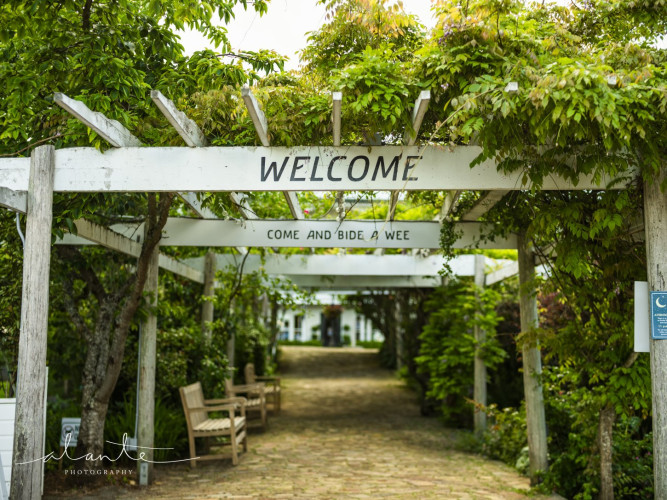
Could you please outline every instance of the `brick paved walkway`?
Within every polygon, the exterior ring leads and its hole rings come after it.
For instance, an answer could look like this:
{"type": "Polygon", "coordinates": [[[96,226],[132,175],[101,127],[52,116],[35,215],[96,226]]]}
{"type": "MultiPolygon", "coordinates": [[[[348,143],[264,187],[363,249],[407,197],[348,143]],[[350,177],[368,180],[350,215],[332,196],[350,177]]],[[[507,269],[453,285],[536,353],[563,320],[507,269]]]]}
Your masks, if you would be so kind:
{"type": "Polygon", "coordinates": [[[377,368],[377,356],[374,351],[343,348],[284,347],[282,357],[283,389],[283,410],[280,415],[269,419],[269,431],[250,433],[248,453],[242,454],[238,467],[231,467],[231,460],[200,464],[194,471],[187,466],[156,467],[156,483],[144,491],[116,488],[96,492],[95,498],[220,499],[364,499],[372,498],[419,499],[526,499],[529,481],[504,464],[452,450],[451,445],[456,434],[442,427],[438,420],[420,417],[415,397],[391,372],[377,368]]]}

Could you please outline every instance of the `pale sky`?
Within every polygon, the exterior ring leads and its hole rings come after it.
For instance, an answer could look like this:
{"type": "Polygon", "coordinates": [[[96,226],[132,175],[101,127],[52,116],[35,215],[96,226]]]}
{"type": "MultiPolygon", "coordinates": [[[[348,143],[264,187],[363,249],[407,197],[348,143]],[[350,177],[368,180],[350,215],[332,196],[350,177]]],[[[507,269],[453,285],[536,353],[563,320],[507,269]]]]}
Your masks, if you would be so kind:
{"type": "MultiPolygon", "coordinates": [[[[289,59],[286,64],[286,69],[296,69],[298,65],[298,57],[296,53],[307,45],[307,32],[317,30],[325,21],[325,8],[314,0],[270,0],[268,13],[261,17],[250,8],[245,12],[241,6],[237,6],[234,10],[236,17],[227,27],[229,39],[233,49],[242,50],[272,49],[283,55],[287,55],[289,59]]],[[[431,0],[403,0],[405,11],[417,15],[421,22],[431,28],[434,23],[430,12],[431,0]]],[[[181,35],[181,41],[188,55],[209,45],[205,38],[197,33],[189,32],[181,35]]]]}

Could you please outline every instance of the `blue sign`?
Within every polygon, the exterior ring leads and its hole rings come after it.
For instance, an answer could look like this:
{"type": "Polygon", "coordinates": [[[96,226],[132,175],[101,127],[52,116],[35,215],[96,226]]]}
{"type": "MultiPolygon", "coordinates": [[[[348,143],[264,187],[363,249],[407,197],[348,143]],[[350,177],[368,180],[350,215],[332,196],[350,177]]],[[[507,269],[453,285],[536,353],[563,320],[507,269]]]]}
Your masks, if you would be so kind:
{"type": "Polygon", "coordinates": [[[660,292],[652,291],[650,295],[651,305],[651,316],[652,338],[655,339],[667,339],[667,292],[662,291],[660,292]]]}

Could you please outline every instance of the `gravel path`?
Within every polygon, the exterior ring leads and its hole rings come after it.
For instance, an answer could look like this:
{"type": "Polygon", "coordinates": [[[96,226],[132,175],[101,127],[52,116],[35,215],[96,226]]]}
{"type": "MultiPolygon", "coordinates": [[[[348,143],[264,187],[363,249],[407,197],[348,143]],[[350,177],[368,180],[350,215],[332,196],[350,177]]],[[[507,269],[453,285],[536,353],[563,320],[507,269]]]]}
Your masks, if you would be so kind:
{"type": "Polygon", "coordinates": [[[414,396],[391,372],[377,368],[377,351],[343,348],[283,347],[281,362],[283,393],[283,411],[277,416],[270,416],[268,432],[250,432],[249,452],[241,455],[239,466],[231,467],[231,459],[200,464],[193,470],[184,465],[156,467],[156,484],[145,490],[115,487],[95,492],[94,498],[221,499],[354,499],[380,498],[411,499],[525,499],[530,482],[505,464],[452,450],[455,432],[445,429],[437,419],[421,418],[414,396]]]}

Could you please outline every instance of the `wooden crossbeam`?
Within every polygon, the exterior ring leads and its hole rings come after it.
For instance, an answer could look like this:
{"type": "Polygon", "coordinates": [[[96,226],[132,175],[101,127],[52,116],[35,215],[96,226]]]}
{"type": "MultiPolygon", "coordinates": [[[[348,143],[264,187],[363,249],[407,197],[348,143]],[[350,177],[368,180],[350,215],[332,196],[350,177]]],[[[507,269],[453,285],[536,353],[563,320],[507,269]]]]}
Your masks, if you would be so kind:
{"type": "Polygon", "coordinates": [[[490,191],[486,193],[480,198],[477,201],[473,207],[461,217],[461,220],[466,221],[476,221],[487,212],[505,196],[510,191],[506,190],[499,190],[495,191],[490,191]]]}
{"type": "MultiPolygon", "coordinates": [[[[58,243],[81,244],[85,244],[94,243],[125,254],[134,257],[139,257],[141,250],[141,244],[128,237],[119,234],[104,227],[83,219],[79,219],[74,222],[77,228],[78,238],[71,235],[65,235],[64,240],[58,243]]],[[[159,254],[159,263],[160,267],[196,282],[203,284],[204,280],[203,272],[178,261],[171,257],[164,254],[159,254]]]]}
{"type": "Polygon", "coordinates": [[[305,276],[283,275],[281,277],[288,279],[295,285],[301,288],[313,288],[319,290],[330,290],[367,289],[371,288],[375,290],[385,288],[434,288],[441,285],[441,277],[430,277],[404,276],[400,277],[370,276],[305,276]]]}
{"type": "Polygon", "coordinates": [[[167,98],[158,90],[151,90],[151,98],[156,105],[185,142],[189,147],[205,147],[209,145],[208,141],[203,133],[194,121],[189,118],[186,114],[179,110],[171,100],[167,98]]]}
{"type": "MultiPolygon", "coordinates": [[[[27,192],[19,192],[0,187],[0,206],[14,210],[25,214],[27,210],[27,192]]],[[[27,159],[29,163],[29,158],[27,158],[27,159]]]]}
{"type": "MultiPolygon", "coordinates": [[[[268,147],[270,146],[268,131],[268,123],[259,103],[248,86],[242,87],[242,96],[261,142],[263,146],[268,147]]],[[[297,197],[296,193],[292,191],[284,191],[284,195],[290,209],[292,216],[296,219],[304,219],[304,214],[297,197]]]]}
{"type": "MultiPolygon", "coordinates": [[[[151,98],[170,123],[177,131],[189,147],[207,147],[209,143],[204,134],[195,122],[189,118],[186,114],[176,108],[173,102],[167,98],[159,90],[151,90],[151,98]]],[[[248,219],[254,218],[254,214],[242,196],[236,193],[232,192],[229,196],[243,217],[248,219]]],[[[206,218],[218,218],[209,209],[206,218]]],[[[197,211],[193,206],[192,198],[189,196],[187,200],[183,197],[186,202],[197,211]]],[[[199,209],[205,210],[199,205],[199,209]]],[[[194,197],[194,201],[199,202],[194,197]]]]}
{"type": "Polygon", "coordinates": [[[341,122],[342,100],[342,92],[335,91],[337,92],[332,92],[332,113],[333,135],[333,142],[334,146],[341,146],[341,122]]]}
{"type": "MultiPolygon", "coordinates": [[[[236,221],[169,218],[163,230],[162,246],[236,247],[240,246],[290,248],[387,248],[438,249],[440,245],[440,223],[431,221],[394,221],[388,223],[382,220],[345,220],[340,223],[334,220],[255,220],[240,224],[236,221]]],[[[455,230],[461,234],[454,248],[516,249],[516,240],[514,236],[481,242],[485,232],[484,223],[457,223],[455,230]]],[[[143,233],[143,228],[135,225],[114,225],[111,229],[129,237],[143,233]]]]}
{"type": "Polygon", "coordinates": [[[411,146],[415,144],[419,130],[431,99],[431,95],[429,90],[425,90],[420,92],[420,96],[416,99],[412,114],[412,130],[408,131],[405,143],[406,145],[411,146]]]}
{"type": "MultiPolygon", "coordinates": [[[[423,90],[415,102],[412,114],[412,130],[408,130],[404,138],[404,145],[412,146],[416,143],[417,136],[430,101],[431,95],[429,90],[423,90]]],[[[389,212],[389,219],[392,220],[394,219],[396,207],[399,199],[399,191],[395,191],[391,193],[389,212]]]]}
{"type": "Polygon", "coordinates": [[[458,200],[461,194],[461,190],[450,190],[446,194],[438,219],[442,221],[448,218],[451,213],[455,208],[458,202],[458,200]]]}
{"type": "Polygon", "coordinates": [[[242,193],[234,192],[230,192],[229,196],[231,200],[235,205],[241,214],[243,218],[251,220],[259,218],[249,205],[246,197],[242,193]]]}
{"type": "MultiPolygon", "coordinates": [[[[243,272],[252,272],[260,269],[270,276],[302,276],[351,277],[355,276],[396,277],[430,277],[440,279],[440,271],[446,260],[442,255],[433,255],[425,257],[406,255],[361,255],[357,254],[327,255],[318,254],[296,255],[269,254],[264,257],[252,254],[245,259],[243,272]]],[[[447,261],[456,275],[472,276],[474,272],[474,255],[460,255],[447,261]]],[[[241,258],[232,254],[216,254],[218,269],[224,269],[230,267],[238,267],[241,258]]],[[[486,257],[486,268],[497,269],[510,265],[515,261],[504,259],[491,259],[486,257]]],[[[183,261],[189,266],[203,271],[204,256],[183,261]]]]}
{"type": "Polygon", "coordinates": [[[85,125],[93,130],[101,137],[108,142],[114,147],[138,147],[142,146],[142,142],[120,123],[118,121],[109,119],[101,113],[90,110],[83,102],[72,99],[62,93],[54,93],[54,100],[59,106],[67,111],[85,125]]]}
{"type": "MultiPolygon", "coordinates": [[[[174,103],[157,90],[151,90],[151,96],[152,100],[183,139],[189,147],[205,147],[209,144],[204,134],[195,122],[189,118],[186,114],[176,108],[174,103]]],[[[216,219],[218,218],[210,209],[203,207],[194,193],[179,193],[181,197],[196,213],[205,218],[216,219]]],[[[246,204],[238,203],[237,205],[238,209],[244,218],[253,218],[248,215],[253,213],[246,204]]],[[[236,193],[230,193],[231,200],[235,202],[236,193]]],[[[246,248],[237,249],[242,253],[248,252],[246,248]]]]}
{"type": "MultiPolygon", "coordinates": [[[[72,99],[61,93],[54,93],[54,100],[57,104],[75,117],[85,125],[93,130],[114,147],[118,148],[129,147],[142,147],[142,142],[118,121],[109,119],[101,113],[90,110],[83,102],[72,99]]],[[[201,217],[208,218],[216,217],[211,211],[203,207],[194,194],[178,192],[179,195],[191,209],[201,217]]],[[[168,102],[161,93],[162,99],[157,98],[167,111],[180,113],[170,101],[168,102]]],[[[187,117],[181,113],[181,115],[173,114],[171,118],[180,123],[181,128],[188,126],[187,117]]],[[[196,128],[196,124],[190,123],[196,128]]]]}
{"type": "MultiPolygon", "coordinates": [[[[54,188],[57,192],[149,192],[202,191],[206,192],[237,191],[275,191],[298,190],[302,191],[385,190],[514,190],[530,189],[531,183],[522,184],[523,172],[506,173],[497,171],[495,160],[487,160],[471,169],[469,165],[479,154],[481,148],[473,146],[458,146],[452,150],[429,147],[424,149],[417,146],[345,146],[328,148],[306,146],[302,147],[215,147],[203,148],[163,147],[110,149],[103,153],[94,148],[64,148],[55,152],[56,169],[54,188]]],[[[28,191],[28,169],[25,163],[0,159],[0,186],[16,191],[28,191]]],[[[544,179],[542,190],[574,190],[605,189],[614,179],[603,176],[597,183],[592,176],[581,176],[576,186],[566,179],[552,175],[544,179]]],[[[624,189],[627,183],[616,182],[611,189],[624,189]]]]}
{"type": "MultiPolygon", "coordinates": [[[[56,242],[60,244],[73,244],[82,245],[97,244],[137,258],[141,251],[141,244],[137,242],[131,237],[122,235],[104,227],[79,218],[75,223],[78,235],[65,234],[64,239],[56,242]]],[[[160,254],[159,259],[160,267],[199,283],[203,283],[203,272],[192,268],[164,254],[160,254]]],[[[0,205],[22,213],[26,213],[27,205],[27,195],[23,192],[15,192],[0,188],[0,205]]],[[[134,234],[143,234],[143,232],[134,234]]]]}

